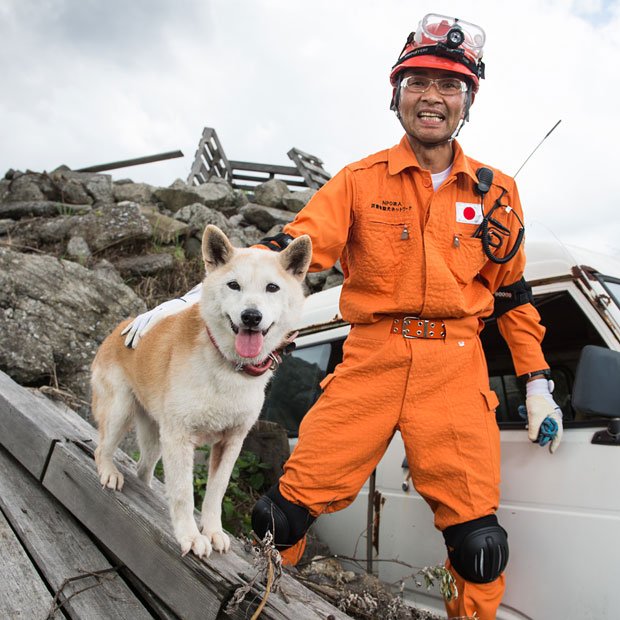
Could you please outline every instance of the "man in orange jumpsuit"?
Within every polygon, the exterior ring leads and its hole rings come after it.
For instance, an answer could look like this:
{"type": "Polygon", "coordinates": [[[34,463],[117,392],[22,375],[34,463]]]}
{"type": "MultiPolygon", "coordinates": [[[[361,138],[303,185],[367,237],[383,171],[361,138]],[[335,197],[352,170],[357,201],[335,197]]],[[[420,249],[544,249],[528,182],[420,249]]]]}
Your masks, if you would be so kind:
{"type": "MultiPolygon", "coordinates": [[[[514,180],[497,170],[476,176],[483,165],[464,155],[454,137],[466,117],[483,75],[482,54],[485,33],[473,25],[428,15],[408,40],[390,76],[394,90],[392,105],[406,133],[399,144],[348,166],[326,184],[283,232],[293,237],[309,233],[313,243],[313,271],[328,269],[340,258],[344,275],[340,306],[342,315],[352,325],[341,364],[323,381],[323,394],[302,421],[297,445],[277,486],[257,502],[253,522],[259,536],[271,528],[286,557],[293,562],[302,550],[305,530],[317,515],[349,506],[379,461],[397,429],[402,435],[413,483],[434,512],[436,527],[443,532],[459,597],[447,605],[449,616],[474,615],[484,620],[494,618],[504,590],[503,570],[508,559],[507,535],[497,520],[500,472],[499,433],[495,418],[497,396],[490,390],[486,364],[479,338],[483,318],[493,313],[495,292],[513,299],[498,318],[499,329],[510,347],[517,375],[527,375],[541,389],[528,395],[531,436],[536,439],[542,419],[552,414],[561,427],[561,418],[548,390],[547,365],[540,347],[544,332],[522,276],[526,259],[521,245],[508,261],[524,220],[514,180]],[[481,221],[495,204],[495,234],[481,221]]],[[[276,245],[286,244],[286,235],[273,240],[276,245]]],[[[556,450],[560,432],[551,444],[556,450]]]]}
{"type": "Polygon", "coordinates": [[[544,332],[523,275],[525,256],[521,242],[523,216],[515,183],[511,178],[468,157],[454,139],[467,117],[484,72],[481,59],[485,32],[463,21],[428,15],[409,37],[390,75],[393,92],[392,106],[406,133],[399,144],[345,167],[314,196],[283,233],[263,243],[278,251],[299,234],[309,234],[313,243],[312,272],[328,269],[340,258],[345,277],[341,297],[341,313],[353,325],[344,347],[344,361],[323,382],[323,394],[301,422],[298,443],[278,484],[259,500],[253,512],[253,528],[261,537],[270,529],[285,560],[295,564],[304,548],[306,531],[317,516],[349,506],[381,458],[396,430],[402,434],[413,483],[432,509],[436,527],[443,533],[448,551],[447,565],[455,578],[459,597],[447,604],[448,616],[476,616],[482,620],[494,619],[504,591],[504,571],[508,558],[507,534],[494,516],[499,504],[500,442],[494,411],[499,401],[489,386],[486,363],[479,338],[484,318],[495,311],[500,331],[510,347],[517,375],[527,377],[529,437],[535,441],[544,418],[553,417],[559,427],[550,447],[555,452],[561,438],[561,413],[551,398],[548,368],[540,347],[544,332]]]}

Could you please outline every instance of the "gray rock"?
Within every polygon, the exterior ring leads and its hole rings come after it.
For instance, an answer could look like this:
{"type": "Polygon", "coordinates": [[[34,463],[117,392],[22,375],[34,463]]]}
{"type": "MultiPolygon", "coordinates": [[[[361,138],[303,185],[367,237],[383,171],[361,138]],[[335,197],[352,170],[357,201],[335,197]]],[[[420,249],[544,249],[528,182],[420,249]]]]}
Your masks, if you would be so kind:
{"type": "Polygon", "coordinates": [[[139,206],[134,203],[106,204],[95,208],[83,216],[64,216],[47,219],[37,219],[19,226],[15,233],[17,238],[31,244],[51,244],[60,243],[73,236],[79,236],[83,237],[93,252],[99,251],[114,245],[121,245],[130,241],[139,241],[148,240],[152,234],[152,229],[150,224],[140,212],[139,206]]]}
{"type": "Polygon", "coordinates": [[[191,229],[189,225],[160,213],[154,208],[146,206],[140,206],[140,211],[152,226],[154,240],[160,243],[167,244],[175,243],[188,234],[191,229]]]}
{"type": "Polygon", "coordinates": [[[228,219],[222,213],[216,210],[199,203],[195,203],[182,208],[175,214],[174,219],[184,222],[189,225],[193,233],[201,235],[207,225],[211,224],[216,226],[228,235],[231,230],[228,219]]]}
{"type": "Polygon", "coordinates": [[[126,201],[136,202],[142,205],[149,204],[154,204],[157,200],[155,193],[155,188],[145,183],[123,183],[116,181],[113,186],[113,194],[115,201],[119,202],[126,201]]]}
{"type": "Polygon", "coordinates": [[[107,204],[93,209],[88,215],[73,218],[72,234],[82,235],[94,252],[115,245],[120,245],[130,241],[141,241],[149,239],[152,235],[152,227],[145,217],[141,214],[138,205],[131,203],[123,203],[119,204],[107,204]]]}
{"type": "Polygon", "coordinates": [[[234,207],[237,209],[247,204],[248,204],[249,200],[247,195],[245,191],[241,190],[233,190],[234,196],[234,207]]]}
{"type": "Polygon", "coordinates": [[[167,209],[175,212],[184,207],[195,203],[199,203],[205,206],[224,212],[232,210],[231,215],[235,210],[235,195],[233,190],[229,183],[212,181],[203,185],[195,186],[189,186],[180,180],[176,180],[169,188],[157,188],[154,193],[157,199],[163,203],[167,209]]]}
{"type": "Polygon", "coordinates": [[[201,240],[194,236],[191,236],[186,238],[183,244],[184,253],[186,257],[190,259],[203,257],[202,256],[201,240]]]}
{"type": "Polygon", "coordinates": [[[291,192],[288,194],[283,196],[282,203],[287,210],[297,213],[306,205],[316,192],[316,189],[307,189],[307,190],[291,192]]]}
{"type": "Polygon", "coordinates": [[[12,180],[9,186],[7,200],[14,201],[45,201],[47,197],[39,186],[39,177],[41,176],[34,173],[17,174],[12,180]]]}
{"type": "Polygon", "coordinates": [[[122,275],[140,277],[156,275],[163,272],[168,271],[174,267],[174,259],[172,255],[167,253],[160,253],[158,254],[150,254],[126,257],[115,261],[114,266],[122,275]]]}
{"type": "Polygon", "coordinates": [[[243,215],[244,219],[255,226],[260,230],[265,232],[273,227],[277,223],[275,218],[264,206],[253,204],[249,204],[241,208],[240,214],[243,215]]]}
{"type": "Polygon", "coordinates": [[[294,213],[280,209],[267,207],[262,205],[250,203],[240,209],[240,213],[246,221],[256,226],[263,231],[267,231],[271,228],[276,225],[282,226],[290,222],[294,219],[294,213]]]}
{"type": "Polygon", "coordinates": [[[63,177],[60,177],[57,182],[59,193],[59,200],[64,203],[79,205],[92,204],[94,200],[89,194],[79,180],[71,178],[67,179],[63,177]]]}
{"type": "Polygon", "coordinates": [[[75,226],[75,223],[79,221],[79,216],[60,216],[51,218],[38,218],[32,221],[20,222],[15,226],[13,233],[17,243],[27,245],[36,246],[63,243],[73,234],[77,235],[81,234],[79,230],[72,232],[75,226]]]}
{"type": "Polygon", "coordinates": [[[86,213],[91,210],[91,206],[87,204],[67,204],[54,201],[9,201],[0,203],[0,217],[6,217],[18,220],[27,217],[49,217],[59,215],[67,215],[79,213],[86,213]]]}
{"type": "Polygon", "coordinates": [[[283,197],[290,193],[288,187],[284,181],[277,179],[272,179],[257,186],[254,191],[254,202],[264,206],[277,208],[283,206],[283,197]]]}
{"type": "Polygon", "coordinates": [[[50,376],[56,376],[61,385],[79,391],[78,395],[86,401],[90,398],[85,392],[89,374],[89,367],[97,347],[117,323],[124,318],[145,311],[145,303],[128,287],[108,280],[76,263],[57,259],[50,256],[20,254],[0,247],[0,368],[22,385],[47,384],[50,376]]]}
{"type": "Polygon", "coordinates": [[[119,285],[124,285],[124,281],[112,263],[105,259],[102,259],[93,266],[93,271],[96,275],[104,280],[114,282],[119,285]]]}
{"type": "Polygon", "coordinates": [[[81,264],[84,264],[92,255],[92,254],[88,245],[82,236],[75,236],[71,237],[67,245],[67,254],[68,258],[75,260],[81,264]]]}
{"type": "MultiPolygon", "coordinates": [[[[259,229],[255,226],[251,225],[244,228],[243,231],[243,235],[246,240],[246,246],[256,245],[262,238],[266,236],[264,232],[259,229]]],[[[237,231],[238,235],[241,231],[237,231]]]]}
{"type": "Polygon", "coordinates": [[[85,177],[80,177],[86,191],[91,195],[95,202],[110,203],[114,201],[111,175],[101,174],[77,173],[71,173],[86,175],[85,177]]]}

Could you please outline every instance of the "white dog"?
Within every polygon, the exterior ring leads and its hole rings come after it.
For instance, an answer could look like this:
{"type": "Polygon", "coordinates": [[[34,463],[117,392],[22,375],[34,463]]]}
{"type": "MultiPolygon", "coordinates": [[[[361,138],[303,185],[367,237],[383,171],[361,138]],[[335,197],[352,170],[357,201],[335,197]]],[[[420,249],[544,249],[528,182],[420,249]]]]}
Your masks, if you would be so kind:
{"type": "Polygon", "coordinates": [[[308,236],[297,237],[281,254],[258,248],[235,249],[216,226],[207,226],[202,241],[202,250],[207,272],[200,302],[177,314],[163,319],[148,332],[135,350],[124,346],[121,332],[128,322],[121,324],[102,344],[92,364],[93,414],[98,423],[100,439],[95,458],[102,486],[120,491],[125,480],[111,459],[126,431],[135,423],[140,451],[137,476],[150,485],[156,463],[163,456],[166,489],[174,533],[184,555],[190,551],[201,557],[210,555],[212,549],[223,553],[229,549],[230,542],[221,525],[221,503],[244,439],[260,413],[274,360],[301,311],[304,298],[302,283],[311,260],[311,242],[308,236]],[[193,515],[193,465],[194,447],[210,443],[209,477],[203,505],[199,531],[193,515]]]}

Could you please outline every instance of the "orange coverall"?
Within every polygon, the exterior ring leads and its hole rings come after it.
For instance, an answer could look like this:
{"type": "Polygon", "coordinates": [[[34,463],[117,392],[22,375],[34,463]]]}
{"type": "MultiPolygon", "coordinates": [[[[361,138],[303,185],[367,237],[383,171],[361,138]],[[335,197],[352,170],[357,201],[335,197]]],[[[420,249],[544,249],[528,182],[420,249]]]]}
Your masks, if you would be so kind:
{"type": "MultiPolygon", "coordinates": [[[[480,197],[474,191],[479,163],[467,157],[455,141],[452,174],[435,192],[429,171],[420,167],[405,135],[399,144],[346,167],[322,188],[284,231],[294,237],[307,233],[313,241],[312,272],[330,268],[340,258],[345,277],[340,302],[342,315],[353,327],[344,347],[343,362],[322,382],[323,394],[301,422],[298,443],[279,482],[283,497],[308,509],[314,516],[342,509],[351,503],[383,455],[395,431],[401,432],[414,486],[432,508],[438,530],[494,513],[498,509],[500,472],[499,433],[494,412],[499,400],[489,386],[487,367],[478,334],[482,328],[482,318],[492,313],[494,292],[521,279],[526,258],[522,246],[514,259],[502,265],[491,262],[483,252],[481,239],[471,237],[477,227],[462,216],[468,205],[480,205],[480,197]],[[408,329],[433,332],[433,338],[407,339],[402,335],[404,315],[430,320],[425,326],[414,321],[408,329]]],[[[517,375],[547,367],[540,345],[544,334],[536,309],[527,303],[510,310],[498,319],[499,328],[510,348],[517,375]]],[[[481,620],[492,620],[504,592],[504,575],[488,584],[467,583],[453,570],[459,593],[458,599],[447,606],[449,615],[470,615],[475,610],[481,620]]],[[[523,218],[515,182],[495,169],[494,182],[483,203],[487,213],[503,189],[507,191],[502,200],[523,218]]],[[[496,210],[495,217],[512,231],[501,251],[505,253],[514,242],[520,225],[515,215],[496,210]]],[[[295,564],[304,548],[304,539],[283,553],[286,560],[295,564]]]]}

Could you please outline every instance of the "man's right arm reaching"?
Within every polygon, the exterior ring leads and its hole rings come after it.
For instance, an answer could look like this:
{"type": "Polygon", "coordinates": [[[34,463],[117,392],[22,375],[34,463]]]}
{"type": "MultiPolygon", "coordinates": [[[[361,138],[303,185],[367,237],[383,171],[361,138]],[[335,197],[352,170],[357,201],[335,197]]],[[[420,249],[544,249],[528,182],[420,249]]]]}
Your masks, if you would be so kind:
{"type": "Polygon", "coordinates": [[[125,342],[125,346],[130,347],[135,349],[138,345],[141,338],[155,325],[164,318],[175,314],[198,302],[201,294],[202,282],[181,297],[169,300],[144,313],[139,315],[122,331],[121,335],[126,335],[125,342]]]}

